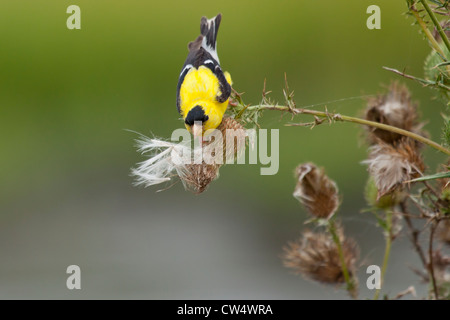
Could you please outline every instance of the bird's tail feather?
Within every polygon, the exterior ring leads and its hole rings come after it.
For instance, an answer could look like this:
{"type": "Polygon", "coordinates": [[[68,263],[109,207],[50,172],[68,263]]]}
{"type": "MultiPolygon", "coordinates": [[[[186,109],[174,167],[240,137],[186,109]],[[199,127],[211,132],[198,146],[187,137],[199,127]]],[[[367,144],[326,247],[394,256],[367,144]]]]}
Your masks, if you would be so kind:
{"type": "Polygon", "coordinates": [[[217,50],[216,45],[217,39],[217,35],[221,20],[222,16],[220,13],[216,17],[209,19],[203,16],[201,20],[200,31],[203,36],[202,47],[206,50],[218,61],[217,50]]]}

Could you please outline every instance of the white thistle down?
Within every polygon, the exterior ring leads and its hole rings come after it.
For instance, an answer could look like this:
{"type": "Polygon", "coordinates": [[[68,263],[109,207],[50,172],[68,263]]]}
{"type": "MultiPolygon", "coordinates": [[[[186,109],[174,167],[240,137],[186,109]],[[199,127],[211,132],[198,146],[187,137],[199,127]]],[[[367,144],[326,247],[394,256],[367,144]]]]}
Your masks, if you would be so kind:
{"type": "Polygon", "coordinates": [[[201,143],[197,139],[193,140],[184,136],[182,142],[172,142],[154,138],[150,138],[140,135],[140,139],[136,140],[139,152],[149,157],[148,159],[142,162],[138,163],[136,168],[132,168],[131,175],[136,177],[134,185],[143,185],[146,187],[167,182],[177,178],[181,180],[185,189],[198,194],[206,190],[209,184],[219,176],[219,169],[224,163],[224,158],[235,157],[245,150],[245,141],[246,133],[242,126],[239,122],[231,118],[224,117],[219,127],[213,132],[201,143]],[[237,135],[231,135],[231,142],[227,143],[228,136],[225,132],[229,129],[239,132],[237,135]],[[234,141],[235,137],[239,140],[235,145],[234,141]]]}
{"type": "Polygon", "coordinates": [[[369,173],[373,178],[380,195],[382,195],[389,192],[399,185],[409,180],[416,175],[421,173],[420,162],[410,158],[408,152],[399,152],[403,149],[397,146],[397,149],[387,144],[377,144],[379,145],[374,145],[369,148],[369,159],[362,161],[363,164],[367,164],[369,173]]]}
{"type": "Polygon", "coordinates": [[[132,175],[136,177],[134,184],[137,185],[143,185],[146,187],[170,181],[175,175],[182,177],[187,174],[187,170],[186,163],[181,160],[188,155],[190,160],[190,152],[191,154],[190,144],[175,143],[154,138],[153,139],[143,136],[137,141],[138,152],[151,156],[146,160],[139,163],[137,167],[132,169],[132,175]]]}
{"type": "Polygon", "coordinates": [[[389,98],[383,105],[381,105],[379,109],[386,118],[389,119],[389,122],[396,126],[402,126],[405,120],[405,115],[408,110],[408,106],[393,98],[389,98]]]}

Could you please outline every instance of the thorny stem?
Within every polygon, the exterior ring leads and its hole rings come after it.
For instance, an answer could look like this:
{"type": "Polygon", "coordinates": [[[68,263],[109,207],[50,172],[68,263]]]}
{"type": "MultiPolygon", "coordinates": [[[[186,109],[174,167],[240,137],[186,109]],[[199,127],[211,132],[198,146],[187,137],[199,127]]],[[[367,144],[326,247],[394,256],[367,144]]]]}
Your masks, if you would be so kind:
{"type": "Polygon", "coordinates": [[[433,221],[430,230],[430,235],[428,251],[428,263],[424,252],[422,248],[419,243],[419,237],[420,231],[415,228],[412,223],[407,210],[406,204],[404,201],[400,203],[400,207],[403,213],[403,216],[411,233],[411,240],[418,255],[424,267],[428,272],[433,287],[433,291],[437,301],[439,299],[438,290],[434,272],[433,257],[433,240],[435,231],[438,224],[440,220],[433,221]]]}
{"type": "Polygon", "coordinates": [[[426,181],[422,181],[422,182],[433,195],[438,199],[440,198],[440,196],[432,186],[426,181]]]}
{"type": "Polygon", "coordinates": [[[441,37],[446,46],[450,53],[450,43],[448,38],[447,37],[434,13],[431,9],[428,4],[425,0],[420,0],[420,1],[427,12],[441,37]]]}
{"type": "Polygon", "coordinates": [[[328,229],[331,235],[333,240],[336,244],[341,263],[342,268],[342,272],[347,286],[347,290],[351,297],[356,299],[356,294],[354,281],[353,280],[350,276],[345,260],[341,242],[336,230],[336,226],[334,221],[330,219],[329,221],[328,219],[328,229]]]}
{"type": "Polygon", "coordinates": [[[431,33],[426,24],[420,16],[416,9],[414,8],[410,8],[411,13],[413,14],[423,31],[430,42],[434,50],[438,52],[441,56],[444,56],[444,53],[440,47],[438,43],[434,37],[431,33]]]}
{"type": "MultiPolygon", "coordinates": [[[[386,273],[388,263],[391,249],[392,239],[392,213],[390,210],[386,210],[386,237],[385,235],[386,243],[385,250],[384,254],[383,263],[381,271],[381,285],[382,287],[383,286],[385,273],[386,273]]],[[[378,300],[381,289],[382,288],[378,289],[377,289],[374,296],[374,300],[378,300]]]]}
{"type": "MultiPolygon", "coordinates": [[[[410,11],[414,16],[428,39],[430,43],[432,48],[444,59],[447,57],[437,41],[428,28],[428,27],[424,20],[421,18],[419,13],[414,6],[410,7],[410,11]]],[[[420,0],[430,17],[448,50],[450,51],[450,43],[448,39],[439,22],[433,12],[430,8],[425,0],[420,0]]],[[[403,76],[426,84],[426,80],[421,79],[409,76],[403,74],[403,76]]],[[[450,89],[448,87],[438,82],[436,82],[431,84],[448,90],[450,89]]],[[[446,68],[448,72],[450,72],[450,68],[448,65],[446,68]]]]}
{"type": "Polygon", "coordinates": [[[411,241],[424,267],[424,268],[428,270],[428,264],[424,253],[422,248],[419,243],[419,237],[420,231],[415,228],[412,223],[405,201],[404,201],[400,203],[400,207],[409,230],[410,230],[411,234],[411,241]]]}
{"type": "Polygon", "coordinates": [[[450,87],[443,84],[439,82],[436,82],[419,78],[409,75],[403,72],[396,69],[391,68],[383,66],[383,69],[393,72],[402,76],[408,79],[410,79],[418,82],[424,85],[425,86],[432,86],[444,89],[448,91],[450,91],[450,87]]]}
{"type": "Polygon", "coordinates": [[[400,134],[409,137],[425,144],[450,156],[450,150],[433,141],[412,132],[388,125],[359,118],[355,117],[348,116],[337,113],[333,113],[313,110],[300,108],[292,108],[287,106],[271,105],[262,104],[260,105],[250,106],[246,108],[247,111],[258,110],[269,110],[286,111],[290,112],[295,115],[298,114],[308,114],[327,119],[331,122],[332,120],[337,121],[342,121],[356,123],[369,126],[388,131],[400,134]]]}
{"type": "Polygon", "coordinates": [[[434,235],[437,225],[440,221],[438,220],[432,223],[430,231],[429,246],[428,250],[429,260],[429,269],[435,297],[436,300],[439,300],[439,294],[437,285],[434,272],[433,257],[433,243],[434,235]]]}

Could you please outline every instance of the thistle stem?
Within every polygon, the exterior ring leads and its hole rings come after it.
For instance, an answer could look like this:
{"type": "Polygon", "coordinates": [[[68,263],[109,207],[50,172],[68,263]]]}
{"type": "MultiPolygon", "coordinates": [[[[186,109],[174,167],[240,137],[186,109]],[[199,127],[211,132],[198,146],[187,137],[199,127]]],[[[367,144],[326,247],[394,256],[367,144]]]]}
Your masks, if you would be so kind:
{"type": "Polygon", "coordinates": [[[420,0],[420,1],[427,12],[441,37],[444,43],[449,51],[450,53],[450,44],[449,40],[446,35],[433,11],[431,9],[426,1],[427,0],[420,0]]]}
{"type": "Polygon", "coordinates": [[[334,221],[330,219],[329,221],[328,219],[328,229],[337,247],[338,252],[341,264],[343,276],[347,286],[346,288],[348,292],[352,298],[356,299],[356,295],[355,286],[353,279],[351,278],[346,264],[344,255],[341,242],[339,237],[337,233],[336,226],[334,221]]]}
{"type": "Polygon", "coordinates": [[[429,41],[434,50],[438,52],[441,56],[444,56],[444,53],[438,43],[434,37],[431,33],[426,24],[420,16],[418,12],[413,8],[410,8],[411,13],[413,14],[429,41]]]}
{"type": "Polygon", "coordinates": [[[429,257],[429,270],[431,278],[431,282],[432,284],[435,297],[436,300],[439,300],[439,290],[437,285],[436,278],[434,271],[433,254],[433,240],[436,228],[439,221],[439,220],[436,222],[434,221],[431,226],[430,232],[429,245],[428,253],[429,257]]]}
{"type": "Polygon", "coordinates": [[[246,108],[247,111],[258,110],[270,110],[285,111],[290,112],[295,115],[298,114],[307,114],[312,115],[323,118],[327,118],[329,121],[342,121],[355,123],[369,126],[388,131],[412,138],[446,154],[450,156],[450,150],[439,144],[422,136],[409,131],[392,126],[359,118],[338,114],[340,113],[333,113],[300,108],[291,108],[287,106],[271,105],[264,105],[258,105],[250,106],[246,108]]]}
{"type": "Polygon", "coordinates": [[[381,289],[384,283],[384,279],[387,268],[388,263],[391,249],[392,239],[392,213],[390,210],[386,210],[386,233],[387,233],[385,237],[386,241],[383,263],[381,271],[381,280],[380,278],[381,285],[380,289],[377,289],[374,296],[374,300],[378,300],[381,289]]]}
{"type": "Polygon", "coordinates": [[[443,89],[450,91],[450,87],[445,85],[444,84],[439,82],[435,82],[428,80],[415,77],[411,75],[409,75],[401,71],[391,68],[383,66],[383,69],[387,70],[400,75],[408,79],[410,79],[420,83],[424,86],[430,86],[443,89]]]}
{"type": "Polygon", "coordinates": [[[428,264],[424,253],[419,241],[419,236],[421,231],[415,228],[411,220],[409,211],[407,210],[407,206],[405,201],[400,202],[400,207],[402,211],[404,219],[405,219],[407,227],[409,228],[411,235],[410,239],[424,267],[424,268],[428,270],[428,264]]]}

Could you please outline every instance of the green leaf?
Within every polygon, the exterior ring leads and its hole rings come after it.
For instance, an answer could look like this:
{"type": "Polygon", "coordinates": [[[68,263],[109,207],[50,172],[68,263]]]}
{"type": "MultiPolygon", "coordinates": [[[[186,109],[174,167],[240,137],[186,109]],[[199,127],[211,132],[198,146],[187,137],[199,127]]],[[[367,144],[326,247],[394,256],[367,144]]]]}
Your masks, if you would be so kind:
{"type": "Polygon", "coordinates": [[[437,179],[450,178],[450,171],[446,172],[442,172],[431,175],[421,177],[408,181],[409,182],[414,182],[432,180],[437,179]]]}

